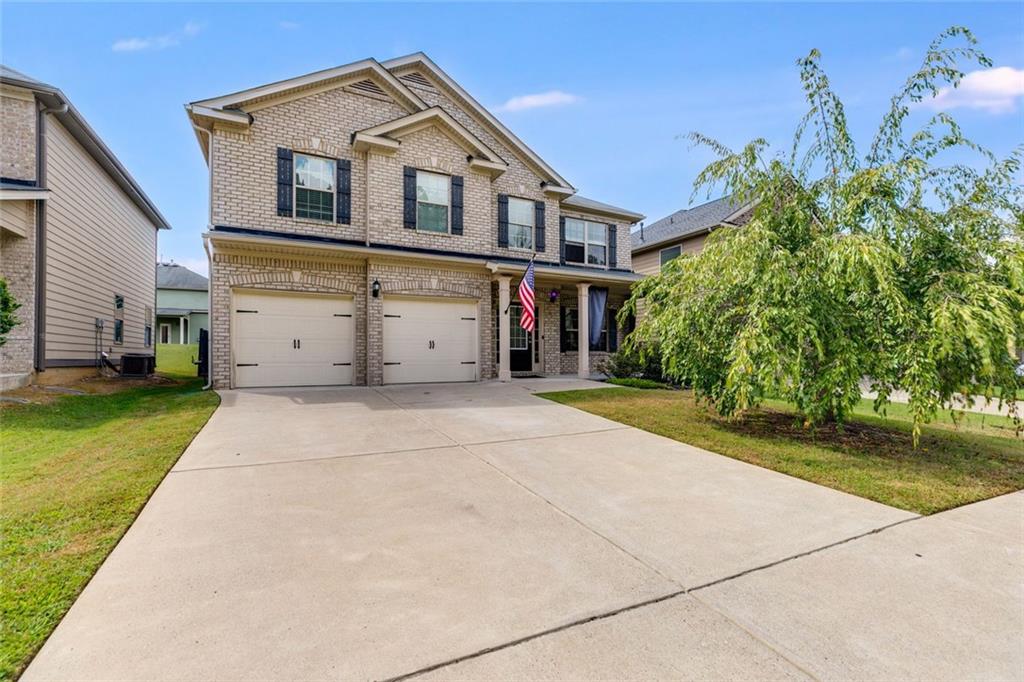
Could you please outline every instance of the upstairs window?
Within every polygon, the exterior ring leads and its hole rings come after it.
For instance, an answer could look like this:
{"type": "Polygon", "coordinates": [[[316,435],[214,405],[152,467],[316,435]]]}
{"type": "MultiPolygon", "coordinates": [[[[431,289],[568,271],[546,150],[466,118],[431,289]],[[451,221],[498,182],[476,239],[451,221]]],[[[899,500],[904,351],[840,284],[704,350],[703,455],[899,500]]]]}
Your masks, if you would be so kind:
{"type": "Polygon", "coordinates": [[[450,178],[444,175],[422,171],[416,171],[416,192],[417,204],[416,229],[423,231],[445,233],[449,232],[450,178]]]}
{"type": "Polygon", "coordinates": [[[336,162],[333,160],[299,154],[295,154],[295,217],[334,222],[336,162]]]}
{"type": "Polygon", "coordinates": [[[607,264],[607,225],[573,218],[565,218],[565,262],[603,266],[607,264]]]}
{"type": "Polygon", "coordinates": [[[535,206],[533,201],[509,197],[508,202],[508,247],[529,250],[533,250],[533,243],[535,216],[535,206]]]}
{"type": "Polygon", "coordinates": [[[681,246],[678,245],[660,250],[660,264],[662,267],[667,263],[681,255],[681,246]]]}

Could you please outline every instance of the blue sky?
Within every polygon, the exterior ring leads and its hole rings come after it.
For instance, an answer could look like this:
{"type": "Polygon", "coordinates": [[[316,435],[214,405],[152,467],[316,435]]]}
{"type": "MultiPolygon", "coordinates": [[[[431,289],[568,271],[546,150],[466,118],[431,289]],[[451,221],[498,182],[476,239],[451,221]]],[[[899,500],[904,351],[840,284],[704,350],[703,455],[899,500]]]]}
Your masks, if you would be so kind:
{"type": "Polygon", "coordinates": [[[676,136],[697,130],[735,146],[760,135],[784,147],[804,110],[794,61],[816,46],[847,110],[855,136],[866,145],[892,93],[918,64],[929,41],[953,23],[970,27],[1000,72],[972,76],[971,87],[943,98],[970,136],[1002,155],[1024,141],[1022,84],[1024,65],[1024,6],[1018,3],[992,4],[458,4],[369,5],[293,4],[4,4],[0,13],[0,58],[7,65],[62,88],[128,168],[172,224],[174,231],[161,233],[161,256],[205,270],[200,236],[206,226],[207,170],[182,107],[186,103],[372,56],[381,60],[422,49],[485,105],[495,108],[507,125],[586,196],[644,212],[649,222],[690,204],[693,179],[710,157],[676,136]]]}

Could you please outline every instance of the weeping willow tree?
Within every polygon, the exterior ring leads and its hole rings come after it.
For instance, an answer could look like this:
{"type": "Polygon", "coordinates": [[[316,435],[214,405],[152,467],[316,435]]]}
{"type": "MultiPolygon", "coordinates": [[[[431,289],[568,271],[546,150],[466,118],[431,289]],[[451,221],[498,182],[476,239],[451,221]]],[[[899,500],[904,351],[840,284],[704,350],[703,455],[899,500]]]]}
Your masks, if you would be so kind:
{"type": "Polygon", "coordinates": [[[823,70],[817,50],[797,62],[809,109],[796,130],[791,150],[775,154],[761,138],[736,151],[697,133],[690,137],[717,157],[698,176],[694,189],[731,193],[738,206],[752,205],[751,220],[741,227],[723,227],[711,233],[702,252],[670,261],[660,274],[639,283],[622,316],[643,312],[625,347],[639,353],[659,346],[666,376],[692,384],[697,396],[728,417],[738,415],[770,396],[793,402],[808,424],[845,420],[861,396],[861,380],[869,380],[878,394],[874,409],[881,412],[895,389],[908,392],[916,442],[921,427],[960,394],[981,394],[994,399],[1010,399],[1024,382],[1016,373],[1017,349],[1024,348],[1024,214],[1019,176],[1022,149],[1001,160],[966,137],[953,118],[941,112],[915,131],[908,130],[914,104],[960,82],[963,64],[991,65],[968,30],[954,26],[930,45],[922,64],[894,97],[867,151],[859,152],[852,138],[842,104],[823,70]]]}

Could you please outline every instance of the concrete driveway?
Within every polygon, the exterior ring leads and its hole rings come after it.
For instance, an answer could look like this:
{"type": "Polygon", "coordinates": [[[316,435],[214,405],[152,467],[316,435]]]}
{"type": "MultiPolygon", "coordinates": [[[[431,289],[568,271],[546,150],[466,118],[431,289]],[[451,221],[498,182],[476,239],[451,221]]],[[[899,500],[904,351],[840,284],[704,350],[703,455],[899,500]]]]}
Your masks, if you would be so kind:
{"type": "Polygon", "coordinates": [[[26,672],[24,679],[389,679],[416,675],[435,678],[857,678],[984,679],[1024,677],[1022,554],[1024,495],[1011,495],[927,519],[687,446],[535,397],[532,391],[595,386],[587,381],[529,380],[505,384],[225,392],[221,406],[174,468],[26,672]]]}

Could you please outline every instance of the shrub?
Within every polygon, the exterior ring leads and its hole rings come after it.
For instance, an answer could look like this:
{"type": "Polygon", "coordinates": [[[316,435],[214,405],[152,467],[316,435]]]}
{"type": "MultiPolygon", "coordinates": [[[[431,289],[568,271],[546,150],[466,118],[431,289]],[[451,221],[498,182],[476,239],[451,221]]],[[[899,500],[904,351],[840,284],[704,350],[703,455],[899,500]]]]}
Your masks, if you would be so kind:
{"type": "Polygon", "coordinates": [[[6,279],[0,278],[0,347],[6,343],[8,333],[20,322],[14,313],[21,306],[9,291],[6,279]]]}

